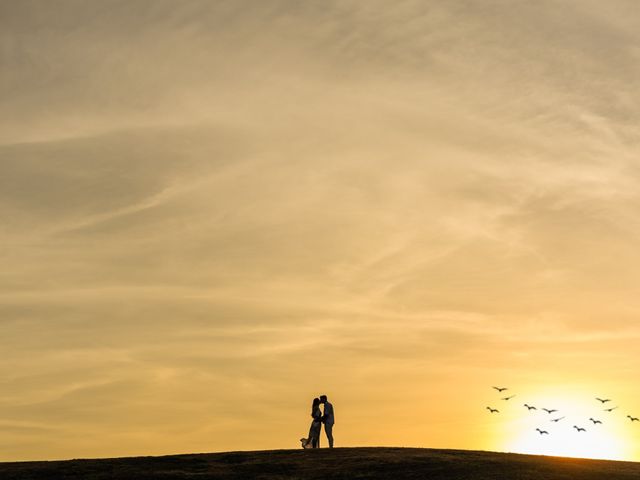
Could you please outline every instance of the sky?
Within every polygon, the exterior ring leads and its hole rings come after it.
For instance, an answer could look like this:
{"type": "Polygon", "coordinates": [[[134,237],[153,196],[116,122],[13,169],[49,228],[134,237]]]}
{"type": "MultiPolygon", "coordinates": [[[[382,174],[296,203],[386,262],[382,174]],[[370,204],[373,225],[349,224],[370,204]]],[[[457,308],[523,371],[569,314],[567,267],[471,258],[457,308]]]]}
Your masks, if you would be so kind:
{"type": "Polygon", "coordinates": [[[576,453],[640,461],[640,425],[625,421],[625,414],[640,414],[639,356],[640,326],[640,128],[640,4],[634,0],[446,1],[148,0],[0,1],[0,453],[0,461],[294,448],[308,431],[312,398],[327,393],[336,411],[335,446],[385,445],[530,452],[543,447],[527,437],[535,428],[522,402],[562,407],[563,414],[606,415],[594,397],[612,398],[609,436],[589,437],[618,447],[576,453]],[[491,386],[506,386],[517,397],[505,402],[491,386]],[[501,414],[489,414],[485,406],[499,407],[501,414]]]}

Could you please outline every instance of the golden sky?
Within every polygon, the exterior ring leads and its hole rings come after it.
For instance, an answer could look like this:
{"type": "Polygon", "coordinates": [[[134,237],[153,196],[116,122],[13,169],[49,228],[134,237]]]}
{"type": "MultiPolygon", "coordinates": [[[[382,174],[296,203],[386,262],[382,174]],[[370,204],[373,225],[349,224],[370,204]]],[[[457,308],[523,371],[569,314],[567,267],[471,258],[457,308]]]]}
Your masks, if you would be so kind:
{"type": "Polygon", "coordinates": [[[561,405],[567,415],[602,410],[594,396],[609,397],[620,407],[609,437],[590,437],[620,443],[615,451],[584,450],[576,453],[640,460],[640,426],[625,422],[624,414],[640,414],[640,248],[640,89],[640,4],[634,0],[494,1],[112,1],[1,1],[0,10],[0,460],[97,457],[300,447],[298,439],[308,431],[311,398],[326,392],[336,409],[337,446],[383,445],[533,451],[522,438],[537,425],[525,423],[524,401],[561,405]],[[490,387],[500,383],[518,396],[506,403],[490,387]],[[501,416],[488,414],[486,405],[501,407],[501,416]]]}

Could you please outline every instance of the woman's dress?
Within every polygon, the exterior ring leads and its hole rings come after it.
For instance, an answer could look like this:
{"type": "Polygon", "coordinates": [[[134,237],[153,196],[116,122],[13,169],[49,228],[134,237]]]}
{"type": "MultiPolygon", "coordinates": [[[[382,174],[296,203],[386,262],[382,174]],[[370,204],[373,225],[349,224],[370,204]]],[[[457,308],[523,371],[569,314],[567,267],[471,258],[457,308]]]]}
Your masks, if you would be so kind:
{"type": "Polygon", "coordinates": [[[322,413],[319,407],[315,407],[312,412],[313,419],[310,427],[308,439],[308,444],[311,444],[311,448],[319,448],[319,443],[322,424],[321,419],[322,413]]]}

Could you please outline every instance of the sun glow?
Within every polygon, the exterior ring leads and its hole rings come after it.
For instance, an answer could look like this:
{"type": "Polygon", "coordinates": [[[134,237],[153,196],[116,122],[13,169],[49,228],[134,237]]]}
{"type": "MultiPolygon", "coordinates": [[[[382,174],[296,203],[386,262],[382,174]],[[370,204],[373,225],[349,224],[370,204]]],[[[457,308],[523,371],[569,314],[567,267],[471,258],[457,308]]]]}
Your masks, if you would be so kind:
{"type": "Polygon", "coordinates": [[[504,449],[511,452],[531,454],[617,460],[627,460],[632,456],[631,448],[632,440],[629,436],[629,425],[624,413],[619,408],[610,412],[606,411],[604,406],[594,399],[574,398],[569,397],[560,399],[549,396],[540,396],[527,403],[537,408],[530,411],[524,406],[522,401],[509,405],[510,409],[504,409],[505,414],[502,433],[508,440],[504,449]],[[544,408],[558,410],[548,414],[544,408]]]}
{"type": "Polygon", "coordinates": [[[623,442],[609,432],[578,432],[566,426],[551,430],[548,435],[541,435],[536,430],[524,432],[510,446],[509,450],[518,453],[601,459],[622,460],[628,459],[623,442]]]}

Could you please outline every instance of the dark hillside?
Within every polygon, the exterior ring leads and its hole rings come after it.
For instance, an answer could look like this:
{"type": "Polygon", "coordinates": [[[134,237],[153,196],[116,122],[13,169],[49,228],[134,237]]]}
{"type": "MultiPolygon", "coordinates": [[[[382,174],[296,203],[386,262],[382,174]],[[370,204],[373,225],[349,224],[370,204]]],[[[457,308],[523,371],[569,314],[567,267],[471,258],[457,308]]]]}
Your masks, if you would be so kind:
{"type": "Polygon", "coordinates": [[[495,480],[499,479],[530,480],[573,480],[582,479],[605,480],[640,480],[640,463],[590,460],[470,451],[397,448],[340,448],[332,450],[289,450],[176,455],[172,456],[41,462],[0,463],[0,477],[4,480],[25,480],[34,479],[61,480],[66,479],[89,480],[107,479],[130,480],[208,479],[235,480],[255,479],[260,480],[293,479],[305,480],[336,479],[364,479],[495,480]]]}

